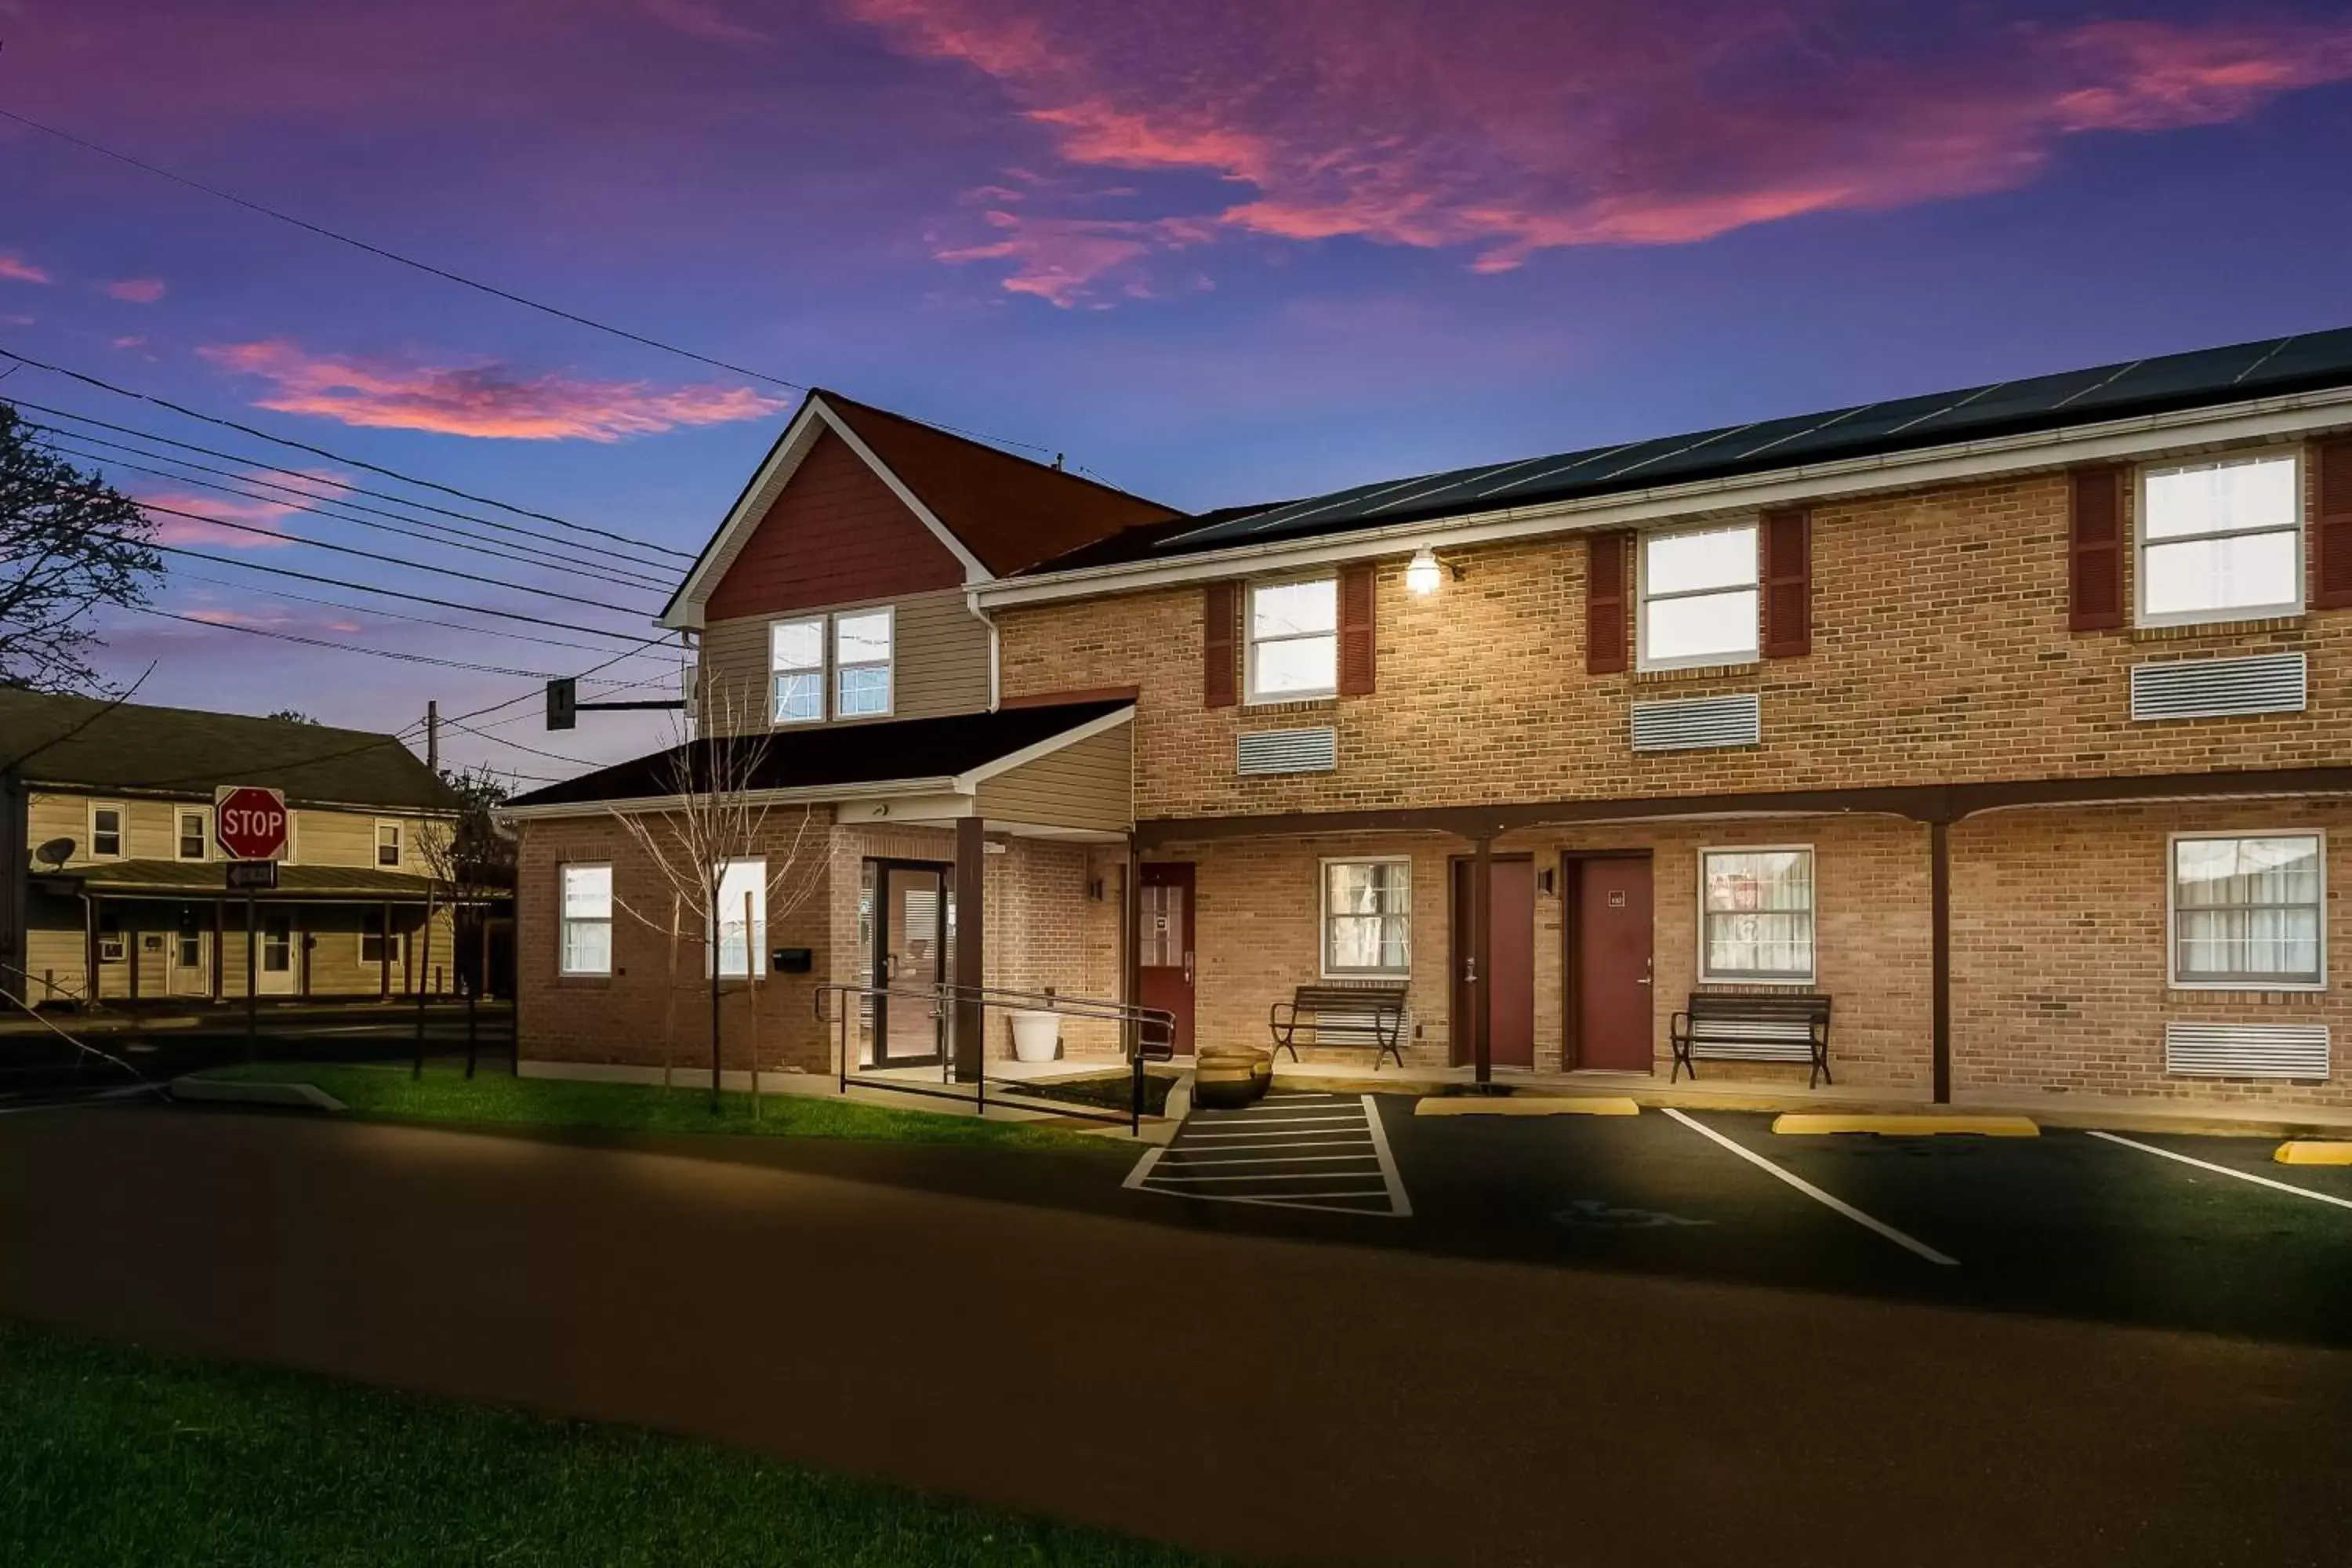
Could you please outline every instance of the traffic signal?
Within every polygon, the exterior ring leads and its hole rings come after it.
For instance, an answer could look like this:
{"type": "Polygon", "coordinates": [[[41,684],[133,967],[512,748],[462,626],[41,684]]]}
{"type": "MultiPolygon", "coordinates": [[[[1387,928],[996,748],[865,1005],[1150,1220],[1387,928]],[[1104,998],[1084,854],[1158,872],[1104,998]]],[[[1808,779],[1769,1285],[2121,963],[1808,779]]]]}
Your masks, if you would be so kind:
{"type": "Polygon", "coordinates": [[[575,728],[577,706],[575,678],[557,678],[548,680],[546,690],[546,728],[551,731],[570,730],[575,728]]]}

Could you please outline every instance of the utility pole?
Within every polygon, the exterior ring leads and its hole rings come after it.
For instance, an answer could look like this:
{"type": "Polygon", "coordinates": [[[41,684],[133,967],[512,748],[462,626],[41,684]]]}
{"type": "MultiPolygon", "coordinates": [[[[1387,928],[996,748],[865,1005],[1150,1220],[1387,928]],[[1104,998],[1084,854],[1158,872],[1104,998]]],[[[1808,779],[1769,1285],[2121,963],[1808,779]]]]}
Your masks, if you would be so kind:
{"type": "Polygon", "coordinates": [[[28,797],[13,770],[0,771],[0,998],[23,1002],[28,998],[26,941],[30,860],[28,797]]]}
{"type": "Polygon", "coordinates": [[[439,722],[436,700],[429,700],[425,719],[426,742],[426,761],[428,768],[437,775],[440,763],[439,722]]]}

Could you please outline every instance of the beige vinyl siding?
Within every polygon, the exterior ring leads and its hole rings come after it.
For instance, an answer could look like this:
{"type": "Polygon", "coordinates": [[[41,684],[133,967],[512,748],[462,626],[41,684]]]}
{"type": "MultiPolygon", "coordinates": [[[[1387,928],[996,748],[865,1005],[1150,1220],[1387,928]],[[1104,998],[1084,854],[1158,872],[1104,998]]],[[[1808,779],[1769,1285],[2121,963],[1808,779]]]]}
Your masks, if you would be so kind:
{"type": "Polygon", "coordinates": [[[1132,827],[1132,722],[1126,722],[984,781],[975,792],[980,814],[988,819],[1056,826],[1124,832],[1132,827]]]}
{"type": "MultiPolygon", "coordinates": [[[[914,719],[985,710],[989,701],[989,631],[987,623],[971,613],[960,589],[803,612],[715,621],[704,632],[698,673],[703,733],[756,731],[768,723],[770,698],[769,624],[886,605],[894,610],[892,719],[914,719]]],[[[876,722],[877,719],[861,719],[836,722],[876,722]]]]}
{"type": "MultiPolygon", "coordinates": [[[[89,852],[89,808],[93,800],[121,806],[125,816],[121,860],[178,858],[178,814],[184,808],[210,806],[210,794],[184,800],[127,798],[74,794],[34,793],[27,803],[31,845],[36,847],[55,838],[70,838],[75,849],[66,866],[77,868],[93,864],[89,852]]],[[[426,869],[415,849],[417,817],[410,814],[295,807],[288,862],[310,866],[375,868],[375,825],[380,820],[398,820],[404,825],[402,871],[422,876],[426,869]]],[[[221,859],[217,847],[207,842],[207,860],[221,859]]]]}

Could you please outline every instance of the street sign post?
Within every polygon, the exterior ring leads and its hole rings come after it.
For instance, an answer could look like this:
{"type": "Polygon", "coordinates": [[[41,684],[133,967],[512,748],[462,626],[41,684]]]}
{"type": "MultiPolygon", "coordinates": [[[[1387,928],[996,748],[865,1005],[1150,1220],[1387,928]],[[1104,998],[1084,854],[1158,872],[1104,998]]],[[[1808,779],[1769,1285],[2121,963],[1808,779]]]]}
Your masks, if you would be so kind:
{"type": "Polygon", "coordinates": [[[216,788],[214,813],[214,838],[232,861],[227,872],[227,886],[247,890],[246,982],[247,985],[247,1055],[249,1059],[257,1054],[257,910],[256,889],[276,887],[276,863],[284,858],[291,821],[282,792],[259,786],[226,785],[216,788]]]}

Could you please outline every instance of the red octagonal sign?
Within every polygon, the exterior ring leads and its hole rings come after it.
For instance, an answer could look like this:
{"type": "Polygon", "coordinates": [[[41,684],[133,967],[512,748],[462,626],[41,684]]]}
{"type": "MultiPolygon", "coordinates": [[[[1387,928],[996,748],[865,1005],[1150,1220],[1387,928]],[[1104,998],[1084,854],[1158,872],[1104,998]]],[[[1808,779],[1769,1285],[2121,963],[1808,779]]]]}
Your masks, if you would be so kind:
{"type": "Polygon", "coordinates": [[[215,837],[224,852],[235,860],[272,860],[281,858],[285,851],[289,818],[281,792],[256,786],[223,786],[215,793],[215,837]]]}

